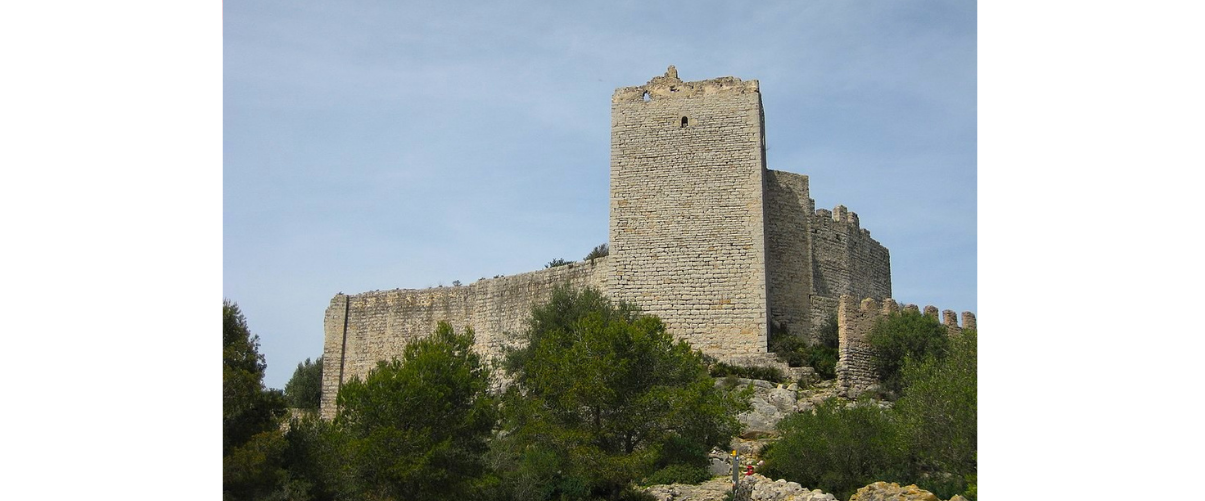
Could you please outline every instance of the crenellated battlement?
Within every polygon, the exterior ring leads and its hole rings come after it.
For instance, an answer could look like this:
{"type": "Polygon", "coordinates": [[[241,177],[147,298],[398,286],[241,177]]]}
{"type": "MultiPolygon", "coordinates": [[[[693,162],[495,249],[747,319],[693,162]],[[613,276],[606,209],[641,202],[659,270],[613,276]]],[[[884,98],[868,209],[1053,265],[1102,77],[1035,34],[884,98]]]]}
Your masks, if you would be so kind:
{"type": "Polygon", "coordinates": [[[672,64],[664,75],[655,77],[643,86],[624,87],[616,89],[612,98],[612,103],[646,101],[686,98],[711,95],[759,93],[759,84],[757,80],[743,81],[739,78],[729,76],[699,81],[685,82],[679,79],[676,68],[672,64]]]}
{"type": "Polygon", "coordinates": [[[826,221],[831,221],[834,223],[843,223],[848,225],[857,230],[869,235],[869,231],[860,228],[860,219],[857,213],[849,210],[843,205],[838,205],[832,209],[816,209],[814,215],[819,219],[826,221]]]}
{"type": "Polygon", "coordinates": [[[879,383],[873,364],[874,352],[866,340],[867,335],[881,319],[893,314],[903,312],[920,313],[939,321],[946,327],[948,336],[959,336],[964,330],[976,329],[976,316],[970,312],[962,312],[962,326],[958,324],[956,312],[949,310],[940,311],[937,307],[930,305],[920,308],[914,304],[899,305],[895,299],[887,298],[880,301],[870,298],[859,300],[849,295],[842,295],[838,301],[838,315],[839,359],[837,367],[838,385],[846,396],[853,397],[879,383]]]}
{"type": "MultiPolygon", "coordinates": [[[[923,315],[938,319],[945,326],[954,330],[950,335],[956,335],[963,330],[976,328],[976,316],[970,312],[961,312],[962,322],[960,327],[958,320],[958,314],[952,310],[939,310],[936,306],[928,305],[923,308],[923,315]]],[[[867,298],[858,303],[858,310],[864,314],[876,313],[880,316],[885,316],[903,311],[921,313],[921,309],[916,304],[905,304],[901,306],[893,298],[888,298],[880,302],[870,298],[867,298]]],[[[843,295],[841,299],[844,301],[851,296],[843,295]]]]}
{"type": "Polygon", "coordinates": [[[860,223],[858,215],[854,212],[850,211],[843,205],[837,205],[831,213],[832,221],[846,223],[851,225],[855,228],[860,228],[860,223]]]}

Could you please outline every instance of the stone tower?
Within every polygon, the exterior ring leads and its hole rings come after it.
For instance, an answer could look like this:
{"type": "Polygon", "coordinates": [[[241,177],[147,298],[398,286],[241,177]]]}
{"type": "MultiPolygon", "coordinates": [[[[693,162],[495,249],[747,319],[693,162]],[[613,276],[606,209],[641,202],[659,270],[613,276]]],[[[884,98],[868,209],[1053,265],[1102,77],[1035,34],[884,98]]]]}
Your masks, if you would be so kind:
{"type": "Polygon", "coordinates": [[[765,169],[763,113],[758,81],[727,77],[695,82],[683,82],[672,65],[664,76],[656,77],[643,86],[618,88],[612,98],[610,233],[611,294],[617,299],[633,302],[664,321],[669,331],[707,353],[730,359],[766,352],[768,318],[763,196],[765,169]]]}

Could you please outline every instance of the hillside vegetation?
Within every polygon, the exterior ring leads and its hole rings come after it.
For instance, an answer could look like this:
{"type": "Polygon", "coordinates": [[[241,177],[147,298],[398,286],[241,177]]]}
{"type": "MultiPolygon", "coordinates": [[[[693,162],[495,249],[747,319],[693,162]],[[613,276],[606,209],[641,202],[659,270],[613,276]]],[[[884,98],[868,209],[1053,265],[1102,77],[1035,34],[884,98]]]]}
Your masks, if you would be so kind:
{"type": "MultiPolygon", "coordinates": [[[[364,378],[347,381],[337,397],[338,414],[331,422],[308,417],[284,423],[285,405],[312,408],[317,402],[312,388],[321,382],[321,363],[301,363],[285,393],[263,388],[263,357],[236,304],[224,302],[223,498],[229,500],[594,500],[651,499],[639,485],[703,482],[711,477],[709,455],[726,450],[743,429],[737,415],[750,410],[753,386],[731,385],[737,374],[752,375],[766,371],[722,365],[670,336],[661,321],[625,303],[614,303],[596,290],[560,288],[547,303],[534,307],[522,336],[525,343],[491,367],[473,351],[473,331],[441,323],[431,336],[408,344],[401,358],[381,362],[364,378]],[[507,382],[503,390],[489,388],[498,381],[507,382]]],[[[789,413],[777,424],[778,438],[747,460],[765,459],[757,472],[848,498],[857,488],[879,481],[917,484],[945,499],[958,493],[974,501],[976,472],[976,333],[970,330],[950,339],[935,319],[903,312],[881,322],[869,338],[879,356],[876,363],[885,386],[876,395],[889,401],[831,399],[789,413]]],[[[798,363],[832,364],[828,335],[818,344],[779,342],[783,357],[796,356],[798,363]]]]}
{"type": "Polygon", "coordinates": [[[900,395],[889,409],[872,403],[868,398],[855,402],[832,399],[817,407],[813,413],[801,413],[785,418],[778,424],[782,437],[764,452],[767,476],[783,478],[847,498],[858,488],[878,480],[918,485],[944,498],[959,494],[975,500],[977,433],[977,333],[972,329],[950,339],[937,320],[910,311],[892,315],[875,327],[869,339],[877,354],[876,363],[888,397],[900,395]]]}

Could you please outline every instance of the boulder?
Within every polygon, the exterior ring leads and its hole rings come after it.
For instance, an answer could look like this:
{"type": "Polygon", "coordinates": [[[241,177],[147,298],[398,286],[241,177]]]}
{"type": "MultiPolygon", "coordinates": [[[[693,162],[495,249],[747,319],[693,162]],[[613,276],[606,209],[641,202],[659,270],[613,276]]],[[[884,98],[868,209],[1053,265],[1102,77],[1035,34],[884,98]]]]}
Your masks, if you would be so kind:
{"type": "Polygon", "coordinates": [[[915,485],[909,485],[902,487],[896,483],[890,483],[879,481],[859,489],[848,501],[941,501],[936,495],[915,485]]]}
{"type": "Polygon", "coordinates": [[[741,378],[738,384],[750,386],[755,390],[750,400],[751,409],[737,416],[745,428],[742,438],[753,439],[776,434],[776,426],[779,421],[790,414],[798,412],[799,408],[798,391],[787,386],[774,384],[766,381],[745,379],[741,378]]]}
{"type": "Polygon", "coordinates": [[[727,478],[717,478],[697,485],[678,484],[649,486],[643,490],[658,501],[723,501],[732,491],[731,481],[727,478]]]}
{"type": "Polygon", "coordinates": [[[804,488],[797,483],[783,480],[772,480],[760,474],[756,474],[743,477],[734,497],[734,501],[837,501],[833,495],[818,490],[809,490],[804,488]]]}
{"type": "Polygon", "coordinates": [[[731,474],[731,463],[722,459],[716,458],[710,458],[709,473],[714,476],[723,476],[731,474]]]}

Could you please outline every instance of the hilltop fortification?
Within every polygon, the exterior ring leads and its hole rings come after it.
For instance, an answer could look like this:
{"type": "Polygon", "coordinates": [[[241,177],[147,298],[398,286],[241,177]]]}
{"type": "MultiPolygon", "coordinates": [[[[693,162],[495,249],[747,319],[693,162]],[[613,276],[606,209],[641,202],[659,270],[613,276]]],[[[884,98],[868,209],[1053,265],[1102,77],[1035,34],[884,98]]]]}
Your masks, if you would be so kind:
{"type": "Polygon", "coordinates": [[[323,381],[322,416],[333,417],[337,391],[348,378],[365,375],[378,361],[400,356],[407,341],[431,334],[440,320],[476,330],[478,351],[489,357],[498,356],[506,346],[514,344],[532,306],[544,300],[558,283],[594,287],[618,300],[626,300],[662,318],[671,333],[718,359],[738,363],[768,363],[767,340],[771,326],[811,337],[827,317],[837,313],[841,295],[882,300],[891,296],[889,251],[861,227],[857,214],[838,204],[833,210],[815,209],[806,176],[766,168],[764,117],[758,81],[727,77],[684,83],[673,67],[642,86],[618,88],[612,97],[609,257],[517,275],[479,281],[471,285],[419,290],[377,291],[335,296],[326,312],[323,381]]]}

